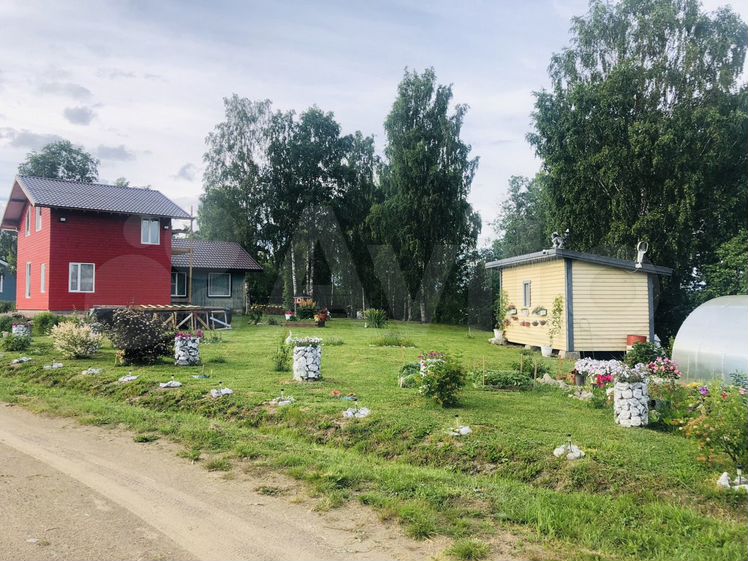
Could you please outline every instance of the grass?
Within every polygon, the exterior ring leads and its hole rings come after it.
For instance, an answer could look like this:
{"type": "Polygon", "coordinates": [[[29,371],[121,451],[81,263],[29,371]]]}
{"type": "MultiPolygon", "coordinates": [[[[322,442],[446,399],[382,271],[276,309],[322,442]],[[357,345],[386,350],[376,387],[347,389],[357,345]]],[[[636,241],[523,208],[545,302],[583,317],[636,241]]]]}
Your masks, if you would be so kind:
{"type": "Polygon", "coordinates": [[[412,340],[402,335],[399,331],[389,330],[388,331],[372,340],[371,344],[375,346],[386,347],[413,347],[415,346],[412,340]]]}
{"type": "MultiPolygon", "coordinates": [[[[473,331],[470,339],[460,327],[395,324],[415,348],[371,346],[378,334],[357,321],[333,320],[324,329],[296,328],[293,335],[337,337],[346,345],[323,347],[323,383],[293,384],[290,373],[273,371],[273,354],[285,329],[274,325],[244,326],[221,334],[222,343],[201,347],[212,378],[205,380],[191,379],[198,370],[167,364],[132,369],[140,378],[132,384],[116,384],[116,379],[131,369],[113,367],[113,351],[107,347],[94,361],[64,361],[65,368],[47,372],[40,367],[56,358],[46,338],[37,337],[29,354],[35,360],[15,370],[4,365],[0,379],[0,399],[52,414],[77,416],[84,423],[127,426],[138,434],[158,435],[185,445],[185,456],[198,460],[203,453],[214,459],[201,462],[207,469],[231,469],[232,461],[248,461],[302,480],[319,499],[319,511],[356,500],[377,510],[382,518],[399,520],[407,534],[419,539],[441,534],[454,538],[453,557],[479,554],[478,538],[488,539],[498,526],[572,555],[583,549],[591,558],[610,559],[742,560],[748,543],[744,497],[718,492],[713,483],[725,466],[700,464],[695,443],[679,436],[650,430],[624,429],[613,424],[611,410],[595,410],[557,390],[545,388],[521,392],[488,392],[466,387],[459,408],[446,410],[421,397],[415,389],[399,389],[397,379],[401,364],[416,361],[420,350],[460,353],[467,370],[508,370],[518,359],[518,350],[488,345],[489,333],[473,331]],[[588,454],[584,460],[574,463],[554,458],[550,452],[570,433],[588,454]],[[373,415],[354,422],[341,417],[351,403],[330,396],[336,388],[343,396],[354,392],[373,415]],[[475,432],[461,441],[446,434],[456,412],[475,432]],[[293,407],[273,408],[266,403],[283,389],[297,399],[293,407]],[[216,401],[205,396],[220,380],[236,394],[216,401]],[[157,385],[173,376],[185,385],[179,389],[159,392],[157,385]],[[82,376],[80,371],[91,366],[105,369],[100,376],[82,376]]],[[[546,360],[553,372],[567,372],[572,363],[546,360]]],[[[6,352],[3,365],[16,356],[6,352]]]]}
{"type": "Polygon", "coordinates": [[[454,558],[463,561],[478,561],[488,557],[490,550],[489,546],[485,543],[469,539],[463,539],[455,542],[450,549],[448,549],[447,553],[454,558]]]}

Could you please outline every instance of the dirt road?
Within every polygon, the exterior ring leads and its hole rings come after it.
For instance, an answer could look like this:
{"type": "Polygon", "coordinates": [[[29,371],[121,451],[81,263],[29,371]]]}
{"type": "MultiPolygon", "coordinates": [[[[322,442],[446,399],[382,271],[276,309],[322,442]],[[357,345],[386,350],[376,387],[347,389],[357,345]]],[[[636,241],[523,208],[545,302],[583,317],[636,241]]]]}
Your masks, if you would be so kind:
{"type": "Polygon", "coordinates": [[[17,407],[0,404],[0,560],[201,559],[226,561],[244,559],[283,560],[331,560],[430,559],[449,544],[443,540],[416,542],[404,537],[398,527],[381,524],[372,511],[353,505],[322,514],[314,512],[293,480],[234,469],[234,479],[204,469],[176,456],[177,448],[165,442],[137,444],[127,432],[77,425],[74,420],[39,417],[17,407]],[[277,496],[270,496],[256,491],[261,487],[277,496]]]}

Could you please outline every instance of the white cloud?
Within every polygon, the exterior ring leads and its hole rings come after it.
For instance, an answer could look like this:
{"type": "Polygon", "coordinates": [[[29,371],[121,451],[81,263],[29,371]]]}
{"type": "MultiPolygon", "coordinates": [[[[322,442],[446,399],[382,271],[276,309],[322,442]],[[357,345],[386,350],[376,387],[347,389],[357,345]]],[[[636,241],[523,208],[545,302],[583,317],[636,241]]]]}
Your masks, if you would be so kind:
{"type": "Polygon", "coordinates": [[[197,166],[191,163],[187,163],[180,167],[176,174],[172,176],[176,179],[179,179],[191,182],[195,180],[198,170],[197,166]]]}
{"type": "Polygon", "coordinates": [[[135,154],[124,146],[125,145],[113,146],[99,145],[96,151],[96,155],[102,160],[131,161],[136,159],[135,154]]]}
{"type": "Polygon", "coordinates": [[[8,145],[12,147],[28,149],[36,151],[50,143],[62,140],[62,138],[53,134],[35,133],[31,131],[23,129],[19,130],[9,127],[0,128],[0,139],[4,139],[8,141],[8,145]]]}
{"type": "Polygon", "coordinates": [[[70,123],[80,125],[89,125],[95,116],[95,112],[92,108],[85,106],[79,106],[77,107],[73,107],[65,108],[64,113],[63,111],[65,117],[70,123]]]}

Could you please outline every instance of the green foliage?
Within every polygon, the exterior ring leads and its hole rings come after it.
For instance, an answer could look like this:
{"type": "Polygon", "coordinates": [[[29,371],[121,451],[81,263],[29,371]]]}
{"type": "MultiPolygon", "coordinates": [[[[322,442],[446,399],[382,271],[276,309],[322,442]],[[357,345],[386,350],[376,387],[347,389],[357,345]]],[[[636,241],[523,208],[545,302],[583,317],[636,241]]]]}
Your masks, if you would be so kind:
{"type": "Polygon", "coordinates": [[[553,346],[554,339],[559,335],[563,324],[563,319],[564,301],[562,296],[558,295],[554,299],[548,331],[549,341],[549,345],[553,346]]]}
{"type": "Polygon", "coordinates": [[[372,345],[386,347],[414,347],[415,345],[411,339],[394,330],[390,330],[372,340],[372,345]]]}
{"type": "Polygon", "coordinates": [[[313,318],[316,312],[316,305],[315,302],[305,303],[297,307],[297,314],[298,318],[302,320],[309,319],[313,318]]]}
{"type": "Polygon", "coordinates": [[[291,371],[291,363],[293,348],[291,345],[286,342],[286,336],[282,335],[279,339],[276,349],[272,357],[273,367],[276,372],[291,371]]]}
{"type": "Polygon", "coordinates": [[[19,165],[18,171],[19,175],[25,175],[48,178],[78,181],[84,183],[92,183],[97,180],[99,161],[79,146],[74,145],[65,139],[45,145],[39,152],[31,152],[23,163],[19,165]]]}
{"type": "Polygon", "coordinates": [[[470,147],[460,137],[467,106],[459,104],[452,109],[452,87],[438,84],[433,67],[421,73],[406,70],[391,110],[385,121],[386,147],[381,179],[385,197],[383,203],[373,206],[368,221],[379,241],[392,246],[405,278],[405,292],[412,297],[420,296],[420,321],[429,321],[431,308],[436,304],[436,295],[421,289],[425,275],[432,277],[449,270],[454,263],[454,256],[473,247],[480,229],[480,217],[472,210],[468,197],[478,160],[470,157],[470,147]],[[438,251],[450,245],[455,251],[438,251]]]}
{"type": "Polygon", "coordinates": [[[500,259],[538,251],[547,246],[551,229],[548,224],[548,206],[543,188],[544,175],[538,174],[535,178],[531,179],[524,177],[514,176],[510,177],[507,199],[501,204],[497,220],[493,224],[497,238],[493,244],[495,258],[500,259]]]}
{"type": "Polygon", "coordinates": [[[0,316],[0,332],[12,332],[12,325],[14,321],[13,316],[2,315],[4,316],[0,316]]]}
{"type": "Polygon", "coordinates": [[[537,353],[526,349],[524,349],[519,352],[520,358],[518,361],[512,362],[511,366],[513,370],[526,374],[531,377],[534,377],[536,372],[538,377],[542,377],[544,374],[552,372],[551,370],[543,359],[537,353]]]}
{"type": "Polygon", "coordinates": [[[19,336],[10,334],[2,339],[2,347],[4,351],[19,352],[28,350],[31,345],[31,338],[27,336],[19,336]]]}
{"type": "Polygon", "coordinates": [[[531,376],[526,373],[512,370],[503,371],[491,370],[484,371],[475,371],[470,374],[474,385],[479,388],[499,390],[527,390],[533,388],[533,380],[531,376]]]}
{"type": "Polygon", "coordinates": [[[420,389],[421,394],[432,399],[443,407],[453,407],[459,403],[459,395],[466,383],[466,374],[458,358],[452,355],[444,355],[444,360],[432,361],[429,365],[427,374],[422,377],[420,389]]]}
{"type": "Polygon", "coordinates": [[[90,325],[71,322],[63,322],[52,327],[50,333],[54,348],[61,353],[62,357],[75,359],[84,358],[89,358],[96,354],[100,349],[102,341],[102,335],[94,332],[90,325]]]}
{"type": "Polygon", "coordinates": [[[506,290],[502,289],[496,299],[495,304],[495,328],[503,330],[508,325],[510,320],[507,317],[509,303],[509,297],[506,290]]]}
{"type": "Polygon", "coordinates": [[[470,539],[460,539],[453,544],[447,551],[450,556],[461,561],[478,561],[487,558],[490,553],[490,547],[486,543],[470,539]]]}
{"type": "Polygon", "coordinates": [[[699,410],[700,414],[685,425],[685,432],[688,436],[696,439],[700,447],[711,454],[720,453],[726,454],[736,466],[748,466],[748,397],[736,387],[724,387],[717,382],[708,387],[699,410]]]}
{"type": "Polygon", "coordinates": [[[165,327],[157,317],[129,308],[115,310],[112,326],[109,330],[108,335],[114,347],[120,351],[118,355],[120,362],[124,364],[152,364],[158,362],[161,357],[167,357],[173,355],[174,333],[165,327]]]}
{"type": "Polygon", "coordinates": [[[261,321],[264,307],[257,304],[250,305],[247,315],[247,317],[250,324],[257,325],[261,321]]]}
{"type": "Polygon", "coordinates": [[[366,326],[369,327],[379,329],[385,328],[388,322],[387,315],[385,310],[371,308],[364,311],[364,318],[366,322],[366,326]]]}
{"type": "Polygon", "coordinates": [[[745,23],[729,8],[706,13],[696,0],[625,0],[610,3],[594,0],[585,16],[572,19],[570,46],[553,55],[549,68],[551,87],[536,94],[533,132],[527,137],[544,163],[544,196],[548,199],[550,223],[559,231],[570,228],[572,250],[601,252],[631,259],[637,241],[649,241],[648,257],[654,263],[674,267],[674,276],[662,281],[662,299],[656,311],[656,323],[661,339],[675,331],[691,308],[690,287],[695,287],[705,266],[715,263],[716,250],[748,225],[748,151],[748,90],[738,82],[744,65],[748,35],[745,23]]]}
{"type": "Polygon", "coordinates": [[[648,364],[660,357],[665,357],[665,351],[659,346],[650,342],[640,342],[634,344],[631,350],[627,352],[624,361],[628,367],[632,367],[638,364],[648,364]]]}
{"type": "Polygon", "coordinates": [[[414,388],[420,386],[422,377],[420,373],[420,365],[417,363],[407,363],[401,367],[399,377],[399,385],[403,388],[414,388]]]}
{"type": "Polygon", "coordinates": [[[49,312],[43,312],[33,317],[33,326],[36,333],[40,335],[48,335],[51,329],[61,321],[61,317],[49,312]]]}
{"type": "Polygon", "coordinates": [[[331,337],[325,337],[323,343],[326,346],[339,346],[344,344],[344,340],[342,338],[333,336],[331,337]]]}
{"type": "Polygon", "coordinates": [[[704,287],[703,291],[698,294],[698,301],[703,302],[716,297],[728,295],[748,294],[748,256],[747,252],[748,244],[748,230],[742,229],[737,235],[720,245],[715,252],[715,262],[705,266],[703,275],[704,287]]]}

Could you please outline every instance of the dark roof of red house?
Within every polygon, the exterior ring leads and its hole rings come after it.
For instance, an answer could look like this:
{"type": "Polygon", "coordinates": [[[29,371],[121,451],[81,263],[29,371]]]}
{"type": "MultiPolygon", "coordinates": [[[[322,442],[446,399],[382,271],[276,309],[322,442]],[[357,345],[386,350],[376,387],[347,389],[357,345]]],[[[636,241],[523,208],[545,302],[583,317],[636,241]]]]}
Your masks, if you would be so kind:
{"type": "Polygon", "coordinates": [[[4,229],[16,229],[20,223],[22,211],[28,199],[34,206],[150,216],[181,219],[189,219],[190,215],[157,190],[145,188],[120,187],[109,185],[24,176],[18,176],[15,181],[0,226],[4,229]]]}
{"type": "Polygon", "coordinates": [[[190,247],[192,251],[192,267],[200,269],[241,270],[250,271],[262,271],[262,268],[253,257],[249,254],[236,242],[193,240],[175,237],[172,241],[172,267],[186,268],[190,266],[190,247]]]}

